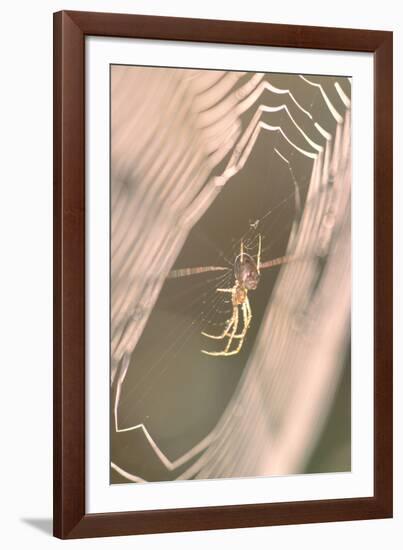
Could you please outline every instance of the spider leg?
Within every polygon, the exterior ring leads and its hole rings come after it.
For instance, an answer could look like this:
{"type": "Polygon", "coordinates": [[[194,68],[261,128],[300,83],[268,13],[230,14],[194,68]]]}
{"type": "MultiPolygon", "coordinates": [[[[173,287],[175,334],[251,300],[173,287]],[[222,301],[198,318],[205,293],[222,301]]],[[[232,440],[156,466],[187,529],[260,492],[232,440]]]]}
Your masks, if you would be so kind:
{"type": "Polygon", "coordinates": [[[249,327],[252,317],[252,313],[250,304],[248,296],[247,295],[245,302],[245,306],[247,311],[248,323],[248,327],[249,327]]]}
{"type": "MultiPolygon", "coordinates": [[[[238,327],[239,319],[238,306],[233,306],[233,315],[228,326],[226,330],[229,331],[230,326],[232,326],[232,329],[231,333],[227,333],[228,341],[225,350],[218,352],[212,352],[201,349],[202,353],[213,356],[222,356],[233,355],[233,352],[229,351],[232,341],[236,333],[238,327]]],[[[211,337],[211,335],[205,334],[207,336],[211,337]]]]}
{"type": "Polygon", "coordinates": [[[228,344],[225,350],[221,352],[204,352],[210,355],[221,356],[229,356],[236,355],[241,350],[243,343],[245,337],[251,322],[252,315],[249,300],[247,297],[245,301],[242,305],[242,310],[244,325],[242,331],[238,334],[233,334],[230,338],[229,345],[235,337],[240,340],[237,347],[230,351],[228,344]]]}
{"type": "Polygon", "coordinates": [[[238,306],[234,306],[234,319],[233,328],[228,340],[226,347],[224,351],[224,355],[228,352],[231,346],[232,341],[237,331],[239,322],[239,317],[238,306]]]}
{"type": "Polygon", "coordinates": [[[232,316],[227,323],[225,328],[223,332],[219,335],[214,335],[204,332],[200,333],[204,336],[214,339],[221,339],[225,338],[225,336],[229,335],[231,327],[233,326],[234,322],[234,311],[232,316]]]}
{"type": "MultiPolygon", "coordinates": [[[[221,339],[225,338],[225,336],[229,335],[231,327],[233,326],[235,318],[235,313],[233,308],[232,316],[231,317],[228,322],[227,322],[223,332],[222,333],[218,335],[214,335],[204,332],[200,333],[204,336],[214,339],[221,339]]],[[[234,292],[234,288],[228,289],[220,289],[220,288],[216,290],[219,292],[224,292],[233,294],[234,292]]],[[[204,353],[208,353],[206,352],[205,352],[202,350],[204,353]]]]}
{"type": "Polygon", "coordinates": [[[250,307],[249,299],[247,296],[245,301],[242,305],[242,312],[244,325],[241,333],[234,336],[234,338],[239,338],[239,342],[237,347],[231,351],[226,353],[225,355],[235,355],[240,352],[243,345],[244,340],[249,328],[252,317],[252,313],[250,307]]]}
{"type": "Polygon", "coordinates": [[[244,324],[242,332],[238,335],[235,336],[240,339],[237,347],[226,355],[234,355],[238,353],[241,349],[247,332],[249,328],[252,316],[251,312],[250,305],[248,298],[247,297],[245,301],[242,305],[242,309],[243,317],[244,324]]]}
{"type": "MultiPolygon", "coordinates": [[[[203,335],[213,339],[223,339],[228,336],[228,340],[224,350],[217,352],[202,350],[202,353],[213,356],[229,356],[237,354],[241,349],[252,319],[252,314],[248,296],[246,295],[245,299],[241,306],[242,310],[243,327],[241,332],[237,334],[239,323],[239,316],[238,305],[234,305],[232,315],[223,332],[219,335],[213,335],[202,332],[203,335]],[[234,349],[230,349],[234,339],[238,339],[238,344],[234,349]]],[[[218,291],[235,293],[235,288],[230,289],[218,289],[218,291]]]]}
{"type": "MultiPolygon", "coordinates": [[[[232,338],[243,340],[246,334],[251,322],[252,316],[249,299],[250,298],[246,297],[245,301],[242,305],[243,324],[243,328],[241,332],[239,334],[235,334],[232,338]]],[[[240,345],[238,349],[239,352],[240,347],[240,345]]]]}

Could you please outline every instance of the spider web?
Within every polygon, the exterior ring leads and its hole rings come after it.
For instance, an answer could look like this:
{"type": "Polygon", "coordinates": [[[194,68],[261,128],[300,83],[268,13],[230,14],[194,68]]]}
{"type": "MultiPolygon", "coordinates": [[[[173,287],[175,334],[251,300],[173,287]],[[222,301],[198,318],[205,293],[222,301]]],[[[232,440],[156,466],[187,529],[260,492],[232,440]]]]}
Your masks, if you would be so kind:
{"type": "Polygon", "coordinates": [[[348,338],[350,307],[350,86],[347,78],[115,66],[112,70],[111,295],[111,451],[112,469],[127,481],[231,477],[301,472],[322,427],[317,417],[324,419],[341,371],[348,338]],[[295,260],[279,268],[263,271],[259,287],[250,297],[254,319],[241,354],[224,360],[204,357],[199,351],[212,343],[203,341],[202,331],[219,334],[232,312],[228,295],[216,292],[217,288],[230,288],[234,284],[232,267],[242,240],[249,254],[256,255],[258,234],[262,235],[262,262],[287,254],[295,260]],[[213,265],[229,268],[172,280],[166,278],[172,269],[213,265]]]}

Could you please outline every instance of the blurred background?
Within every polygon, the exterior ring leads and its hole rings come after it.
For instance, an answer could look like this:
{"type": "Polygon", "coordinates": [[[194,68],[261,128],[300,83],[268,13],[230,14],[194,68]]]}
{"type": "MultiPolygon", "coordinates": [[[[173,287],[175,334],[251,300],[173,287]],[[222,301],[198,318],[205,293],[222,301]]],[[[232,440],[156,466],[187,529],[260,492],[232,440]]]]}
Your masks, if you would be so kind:
{"type": "Polygon", "coordinates": [[[111,66],[111,483],[349,471],[351,448],[350,417],[350,105],[350,79],[330,76],[271,74],[125,66],[111,66]],[[230,288],[235,284],[232,269],[242,239],[253,257],[257,252],[257,236],[262,235],[262,262],[289,254],[294,261],[263,271],[258,288],[249,293],[253,319],[240,353],[227,357],[202,355],[201,349],[220,351],[226,343],[206,339],[201,332],[220,334],[233,311],[227,295],[217,292],[217,288],[230,288]],[[174,269],[213,266],[227,269],[174,278],[168,277],[174,269]]]}

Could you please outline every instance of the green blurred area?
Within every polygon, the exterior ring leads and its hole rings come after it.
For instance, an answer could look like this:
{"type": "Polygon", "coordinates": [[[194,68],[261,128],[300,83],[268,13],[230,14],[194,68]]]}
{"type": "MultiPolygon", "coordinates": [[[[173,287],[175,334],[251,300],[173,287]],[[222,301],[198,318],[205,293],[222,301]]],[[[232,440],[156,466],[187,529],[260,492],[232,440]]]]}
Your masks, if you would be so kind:
{"type": "Polygon", "coordinates": [[[351,349],[349,345],[342,374],[329,415],[325,423],[319,440],[311,457],[306,466],[304,473],[319,473],[342,472],[351,471],[351,349]]]}

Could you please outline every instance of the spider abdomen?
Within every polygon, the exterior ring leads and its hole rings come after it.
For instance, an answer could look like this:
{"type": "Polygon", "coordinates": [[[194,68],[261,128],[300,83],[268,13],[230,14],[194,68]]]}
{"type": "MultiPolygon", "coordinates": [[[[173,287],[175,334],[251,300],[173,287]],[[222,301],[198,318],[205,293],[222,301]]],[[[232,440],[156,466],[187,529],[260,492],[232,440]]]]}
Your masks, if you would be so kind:
{"type": "Polygon", "coordinates": [[[257,266],[253,258],[249,255],[245,253],[241,253],[235,260],[234,267],[234,271],[235,279],[241,288],[242,287],[248,290],[252,290],[256,289],[259,282],[260,276],[258,271],[257,266]]]}

